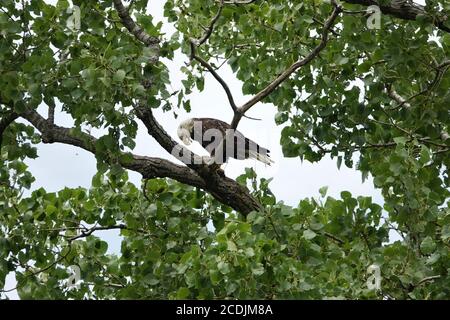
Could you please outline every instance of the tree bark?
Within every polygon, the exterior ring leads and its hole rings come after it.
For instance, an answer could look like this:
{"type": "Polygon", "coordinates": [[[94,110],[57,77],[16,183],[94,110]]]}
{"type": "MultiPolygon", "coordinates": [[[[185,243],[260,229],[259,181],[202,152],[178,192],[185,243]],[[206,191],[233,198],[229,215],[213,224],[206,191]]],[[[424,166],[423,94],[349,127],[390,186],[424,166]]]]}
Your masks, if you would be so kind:
{"type": "Polygon", "coordinates": [[[0,148],[1,148],[3,140],[3,134],[7,127],[19,117],[19,115],[14,112],[12,112],[2,116],[2,118],[0,120],[0,148]]]}
{"type": "MultiPolygon", "coordinates": [[[[425,11],[425,7],[407,0],[393,0],[386,4],[381,4],[379,0],[344,0],[344,2],[354,4],[358,4],[362,5],[367,6],[375,5],[379,7],[382,13],[396,17],[405,20],[416,20],[417,16],[422,15],[430,15],[425,11]]],[[[441,30],[446,32],[450,32],[450,27],[444,24],[448,22],[449,17],[445,14],[441,14],[440,16],[434,17],[433,22],[434,25],[441,30]]]]}
{"type": "MultiPolygon", "coordinates": [[[[198,187],[209,193],[220,202],[232,208],[245,216],[252,211],[257,211],[261,210],[261,206],[257,200],[252,196],[247,188],[241,185],[234,180],[224,176],[221,172],[206,166],[198,166],[197,171],[187,166],[174,164],[173,162],[161,158],[149,157],[132,154],[132,161],[118,160],[122,167],[139,173],[146,179],[155,178],[170,178],[185,184],[198,187]]],[[[70,129],[56,125],[44,118],[35,111],[29,111],[21,115],[21,116],[32,124],[35,128],[41,132],[43,143],[62,143],[75,146],[83,149],[93,154],[96,154],[96,138],[86,133],[73,134],[70,129]]],[[[114,159],[109,159],[110,162],[118,161],[114,159]]],[[[158,126],[158,128],[164,132],[162,128],[158,126]]]]}

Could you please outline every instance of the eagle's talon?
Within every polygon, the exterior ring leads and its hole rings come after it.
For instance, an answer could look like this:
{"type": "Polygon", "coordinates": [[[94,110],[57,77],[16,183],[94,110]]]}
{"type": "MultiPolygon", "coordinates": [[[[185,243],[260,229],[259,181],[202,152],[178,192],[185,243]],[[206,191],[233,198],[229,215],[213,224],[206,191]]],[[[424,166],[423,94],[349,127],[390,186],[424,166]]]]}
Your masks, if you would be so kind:
{"type": "Polygon", "coordinates": [[[214,164],[215,163],[214,158],[207,156],[203,156],[202,159],[203,159],[203,163],[207,165],[208,166],[210,166],[214,164]]]}

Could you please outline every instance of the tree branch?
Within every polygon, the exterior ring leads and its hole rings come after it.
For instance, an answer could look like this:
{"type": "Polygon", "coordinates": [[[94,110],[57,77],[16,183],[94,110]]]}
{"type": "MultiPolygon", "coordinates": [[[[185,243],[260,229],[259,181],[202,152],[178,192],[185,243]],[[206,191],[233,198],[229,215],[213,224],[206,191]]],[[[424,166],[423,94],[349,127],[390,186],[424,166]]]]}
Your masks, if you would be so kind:
{"type": "MultiPolygon", "coordinates": [[[[189,167],[175,164],[165,159],[142,156],[132,154],[132,160],[122,160],[123,157],[117,157],[113,159],[107,159],[111,162],[118,161],[122,167],[139,173],[146,179],[155,178],[170,178],[185,184],[198,187],[208,192],[220,202],[245,215],[253,211],[258,211],[262,209],[258,201],[251,195],[246,187],[239,184],[234,180],[224,176],[206,166],[198,166],[196,171],[189,167]]],[[[37,129],[41,132],[43,143],[62,143],[79,147],[94,154],[96,153],[96,138],[86,133],[73,134],[70,128],[61,127],[51,123],[34,110],[25,113],[21,116],[32,124],[37,129]]],[[[163,147],[169,147],[176,144],[165,132],[159,125],[152,122],[148,122],[152,135],[156,136],[163,147]]],[[[148,116],[142,118],[152,121],[148,113],[144,113],[148,116]]]]}
{"type": "Polygon", "coordinates": [[[149,134],[169,153],[187,165],[193,168],[197,168],[197,166],[203,164],[203,160],[202,158],[183,146],[179,144],[174,140],[172,138],[156,120],[153,115],[152,109],[146,105],[142,104],[133,107],[137,116],[144,124],[149,134]]]}
{"type": "Polygon", "coordinates": [[[193,59],[199,62],[202,66],[208,70],[219,83],[223,88],[226,93],[229,103],[233,111],[235,112],[237,111],[237,107],[230,89],[226,82],[220,76],[212,66],[205,60],[199,56],[198,56],[196,52],[196,48],[195,39],[191,39],[190,41],[191,51],[191,59],[193,59]]]}
{"type": "MultiPolygon", "coordinates": [[[[119,163],[125,168],[141,173],[144,178],[152,178],[167,177],[193,186],[204,187],[205,183],[194,171],[185,166],[177,165],[165,159],[142,156],[132,154],[133,161],[129,162],[125,160],[119,163]]],[[[29,111],[21,116],[31,123],[37,129],[41,132],[43,142],[48,144],[55,143],[61,143],[78,147],[94,154],[96,153],[96,145],[97,139],[89,134],[81,132],[76,135],[72,133],[70,128],[60,127],[48,121],[35,111],[29,111]]]]}
{"type": "Polygon", "coordinates": [[[268,96],[295,71],[311,62],[325,47],[328,41],[328,36],[334,22],[342,9],[335,0],[332,0],[333,10],[329,18],[325,21],[320,43],[303,59],[299,60],[293,64],[274,80],[251,99],[239,108],[235,113],[231,123],[232,128],[236,128],[243,115],[253,106],[268,96]]]}
{"type": "MultiPolygon", "coordinates": [[[[144,157],[134,156],[134,160],[132,164],[123,164],[124,167],[135,171],[143,170],[142,165],[147,170],[162,177],[169,177],[186,184],[202,188],[222,203],[231,207],[237,211],[245,215],[253,211],[258,211],[262,209],[260,204],[250,193],[246,187],[240,185],[235,181],[226,177],[218,171],[216,167],[203,165],[203,159],[190,151],[173,140],[156,120],[153,116],[151,109],[146,103],[142,102],[134,108],[137,116],[144,124],[148,131],[165,150],[175,156],[180,160],[188,164],[188,167],[178,166],[166,160],[158,159],[157,161],[165,163],[163,168],[154,163],[149,165],[148,158],[144,157]],[[178,169],[176,174],[173,173],[174,168],[178,169]]],[[[148,46],[154,46],[159,49],[159,46],[156,38],[149,37],[132,19],[120,0],[114,0],[114,4],[123,23],[134,36],[143,43],[148,46]]],[[[208,39],[212,32],[215,24],[219,18],[221,13],[221,8],[207,30],[205,34],[199,41],[200,45],[208,39]]],[[[159,53],[157,53],[150,63],[155,63],[159,57],[159,53]]],[[[143,175],[144,179],[150,176],[148,175],[143,175]]]]}
{"type": "Polygon", "coordinates": [[[428,282],[431,282],[437,279],[441,278],[441,275],[434,275],[436,276],[431,276],[424,278],[421,280],[415,285],[414,284],[414,288],[419,286],[428,282]]]}
{"type": "Polygon", "coordinates": [[[225,82],[211,65],[197,54],[197,48],[206,42],[212,34],[214,27],[220,16],[222,12],[224,1],[220,0],[219,5],[218,11],[209,24],[203,36],[199,39],[191,38],[190,41],[191,55],[191,59],[198,61],[200,65],[207,69],[219,83],[223,88],[227,96],[228,100],[233,112],[236,112],[237,108],[232,94],[230,89],[226,82],[225,82]]]}
{"type": "MultiPolygon", "coordinates": [[[[382,13],[398,18],[405,20],[415,20],[419,16],[429,16],[429,14],[425,11],[425,7],[414,2],[405,0],[401,1],[391,1],[387,4],[381,4],[379,0],[342,0],[345,2],[353,4],[357,4],[365,6],[370,6],[375,5],[379,7],[382,13]]],[[[433,17],[433,24],[441,30],[446,32],[450,32],[450,28],[444,24],[448,21],[448,15],[443,14],[439,17],[433,17]]]]}
{"type": "Polygon", "coordinates": [[[55,106],[53,105],[54,106],[49,106],[48,111],[48,121],[52,123],[54,123],[55,113],[55,106]]]}
{"type": "Polygon", "coordinates": [[[225,5],[226,4],[230,4],[241,5],[250,4],[256,2],[256,0],[229,0],[227,1],[223,1],[225,5]]]}
{"type": "Polygon", "coordinates": [[[391,108],[391,110],[395,110],[404,106],[410,109],[411,105],[408,102],[414,99],[419,96],[426,94],[430,92],[438,85],[445,73],[450,67],[450,60],[445,60],[445,61],[433,67],[436,71],[435,76],[431,83],[424,89],[419,92],[414,94],[406,99],[401,96],[392,89],[392,85],[387,85],[388,93],[389,96],[398,103],[395,107],[391,108]]]}
{"type": "MultiPolygon", "coordinates": [[[[81,238],[84,238],[89,236],[93,233],[97,231],[102,231],[118,229],[121,230],[127,230],[136,232],[148,235],[150,235],[149,233],[144,230],[140,229],[134,229],[130,228],[124,224],[117,224],[119,225],[103,226],[96,226],[89,228],[80,227],[75,229],[81,231],[79,235],[74,236],[68,239],[69,242],[71,242],[81,238]]],[[[65,230],[60,230],[63,231],[65,230]]]]}
{"type": "Polygon", "coordinates": [[[391,98],[398,103],[398,106],[396,107],[400,107],[404,105],[407,108],[411,108],[411,106],[407,101],[407,100],[400,95],[393,89],[392,84],[388,84],[390,85],[386,85],[386,89],[389,97],[391,98]]]}
{"type": "Polygon", "coordinates": [[[4,116],[0,119],[0,149],[2,145],[3,135],[3,134],[7,127],[19,117],[19,115],[14,112],[12,112],[4,116]]]}
{"type": "Polygon", "coordinates": [[[157,38],[149,35],[137,24],[134,21],[130,16],[129,11],[123,4],[121,0],[113,0],[115,7],[122,22],[127,29],[132,34],[140,41],[148,46],[151,46],[159,44],[160,40],[157,38]]]}

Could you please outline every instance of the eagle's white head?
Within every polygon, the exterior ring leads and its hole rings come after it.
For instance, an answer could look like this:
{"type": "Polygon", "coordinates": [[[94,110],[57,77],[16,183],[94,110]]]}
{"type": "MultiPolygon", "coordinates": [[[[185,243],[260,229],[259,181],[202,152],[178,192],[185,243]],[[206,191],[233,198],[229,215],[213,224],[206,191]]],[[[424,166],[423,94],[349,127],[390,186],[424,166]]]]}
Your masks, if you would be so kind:
{"type": "Polygon", "coordinates": [[[193,131],[194,125],[194,119],[189,119],[185,120],[179,124],[177,131],[178,137],[182,140],[184,144],[189,145],[190,145],[192,141],[191,136],[191,132],[193,131]]]}

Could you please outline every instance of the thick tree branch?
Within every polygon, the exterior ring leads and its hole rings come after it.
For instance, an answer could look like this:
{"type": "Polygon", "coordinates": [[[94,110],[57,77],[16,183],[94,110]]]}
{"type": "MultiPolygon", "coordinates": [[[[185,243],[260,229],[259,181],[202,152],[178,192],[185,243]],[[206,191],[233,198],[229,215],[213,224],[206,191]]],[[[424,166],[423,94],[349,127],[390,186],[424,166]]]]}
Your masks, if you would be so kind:
{"type": "MultiPolygon", "coordinates": [[[[186,162],[193,164],[197,163],[200,164],[202,163],[201,159],[187,149],[181,146],[171,138],[163,128],[156,120],[153,115],[151,108],[143,103],[134,107],[137,116],[145,125],[150,135],[154,137],[161,146],[169,153],[174,154],[173,150],[180,149],[181,153],[177,158],[183,160],[182,155],[187,155],[190,160],[186,162]]],[[[138,26],[130,16],[129,10],[126,9],[121,0],[114,0],[115,7],[122,22],[131,33],[140,41],[145,45],[150,46],[155,46],[159,48],[159,39],[149,36],[142,28],[138,26]]],[[[150,61],[150,63],[155,63],[159,58],[159,53],[157,53],[154,60],[150,61]]],[[[147,88],[151,86],[151,83],[144,81],[144,87],[147,88]]],[[[204,42],[206,39],[200,41],[204,42]]],[[[212,31],[211,27],[210,34],[212,31]]]]}
{"type": "Polygon", "coordinates": [[[239,108],[235,113],[231,123],[232,128],[236,128],[243,115],[253,106],[268,96],[282,83],[292,74],[298,69],[310,63],[325,47],[328,41],[328,35],[335,21],[342,9],[335,0],[332,0],[333,10],[329,18],[325,21],[323,30],[321,36],[321,41],[307,56],[293,64],[287,69],[268,85],[247,102],[239,108]]]}
{"type": "Polygon", "coordinates": [[[130,16],[129,11],[123,4],[121,0],[114,0],[114,5],[122,22],[127,29],[132,34],[140,41],[148,46],[156,45],[161,41],[157,38],[149,35],[137,24],[134,21],[130,16]]]}
{"type": "MultiPolygon", "coordinates": [[[[261,210],[261,204],[251,195],[246,187],[240,185],[235,181],[226,177],[222,174],[213,166],[206,166],[202,164],[202,158],[196,155],[173,140],[156,120],[151,112],[151,108],[144,103],[140,103],[135,109],[136,115],[144,124],[148,131],[165,150],[184,162],[188,164],[188,167],[178,166],[178,170],[174,170],[179,173],[183,172],[183,177],[170,171],[169,164],[163,168],[152,165],[147,166],[150,171],[154,170],[163,177],[169,177],[186,184],[202,188],[213,196],[222,203],[231,207],[242,214],[247,214],[252,211],[261,210]]],[[[148,36],[132,19],[120,0],[114,0],[114,4],[123,23],[134,36],[143,43],[148,46],[153,46],[159,49],[157,39],[148,36]]],[[[205,35],[199,40],[199,44],[205,43],[213,31],[214,25],[219,18],[221,13],[221,8],[214,18],[205,35]]],[[[135,156],[132,164],[124,165],[126,168],[137,171],[143,165],[138,163],[138,159],[145,164],[148,164],[147,158],[139,157],[135,156]]],[[[157,53],[150,63],[155,63],[159,57],[159,53],[157,53]]],[[[173,166],[177,165],[168,162],[173,166]]],[[[158,161],[167,161],[159,159],[158,161]]]]}
{"type": "Polygon", "coordinates": [[[144,124],[149,134],[169,153],[175,156],[179,160],[183,162],[188,165],[192,165],[193,168],[203,163],[203,159],[188,149],[179,144],[174,140],[172,138],[156,120],[153,115],[152,109],[146,105],[139,105],[134,107],[135,112],[137,116],[144,124]]]}
{"type": "MultiPolygon", "coordinates": [[[[382,13],[398,18],[405,20],[416,20],[417,16],[429,15],[425,10],[424,6],[418,4],[411,1],[405,0],[400,1],[398,0],[390,2],[386,4],[381,1],[377,0],[342,0],[345,2],[353,4],[357,4],[365,6],[377,5],[380,9],[382,13]]],[[[446,32],[450,32],[450,27],[446,26],[445,23],[448,22],[448,15],[443,14],[439,17],[433,17],[433,24],[441,30],[446,32]]]]}
{"type": "MultiPolygon", "coordinates": [[[[185,163],[194,164],[202,164],[202,159],[187,149],[180,145],[170,137],[164,129],[156,120],[153,115],[151,108],[144,103],[134,107],[137,117],[143,122],[147,129],[149,134],[154,137],[159,144],[168,152],[172,154],[177,158],[185,163]]],[[[129,11],[123,5],[121,0],[114,0],[114,4],[117,11],[122,22],[135,37],[144,44],[148,46],[155,46],[159,49],[159,40],[154,37],[153,40],[149,40],[151,37],[141,28],[136,24],[130,16],[129,11]]],[[[159,50],[155,57],[150,63],[155,63],[159,58],[159,50]]],[[[149,83],[144,83],[144,87],[147,88],[152,85],[149,83]]],[[[207,38],[201,41],[205,42],[207,38]]],[[[210,34],[212,31],[212,26],[211,28],[210,34]]],[[[219,13],[216,19],[218,19],[219,13]]]]}
{"type": "MultiPolygon", "coordinates": [[[[142,156],[137,155],[133,155],[133,159],[131,162],[123,161],[120,164],[125,168],[141,173],[144,178],[150,178],[167,177],[176,180],[180,182],[199,187],[204,187],[205,183],[202,178],[197,175],[194,171],[185,166],[177,165],[165,159],[142,156]]],[[[32,124],[37,129],[41,132],[43,143],[62,143],[78,147],[94,154],[96,153],[96,138],[86,133],[73,134],[70,129],[56,125],[50,122],[35,111],[29,111],[21,115],[32,124]]]]}
{"type": "Polygon", "coordinates": [[[54,106],[49,106],[48,111],[48,121],[52,123],[54,123],[55,113],[55,106],[53,105],[54,106]]]}
{"type": "MultiPolygon", "coordinates": [[[[222,203],[245,215],[253,211],[261,210],[261,206],[255,198],[251,196],[247,188],[242,186],[232,179],[226,177],[206,167],[201,166],[205,171],[201,171],[201,169],[197,172],[189,167],[175,164],[165,159],[142,156],[132,154],[132,160],[120,160],[124,157],[116,157],[113,159],[109,159],[110,162],[119,161],[120,165],[125,168],[139,173],[145,178],[170,178],[185,184],[201,188],[213,196],[222,203]]],[[[76,146],[94,154],[96,153],[96,138],[86,133],[72,133],[71,129],[59,126],[50,122],[35,111],[28,111],[21,116],[32,124],[37,129],[41,132],[43,143],[61,143],[76,146]]],[[[151,126],[153,134],[164,137],[164,134],[158,131],[164,130],[159,126],[151,126]]],[[[177,142],[168,140],[160,142],[167,147],[177,142]]]]}
{"type": "Polygon", "coordinates": [[[0,147],[2,146],[3,136],[3,134],[7,127],[19,117],[15,112],[14,112],[4,115],[0,120],[0,147]]]}

